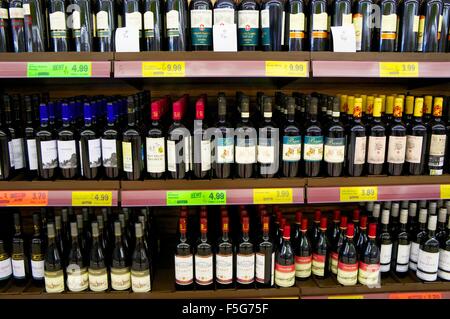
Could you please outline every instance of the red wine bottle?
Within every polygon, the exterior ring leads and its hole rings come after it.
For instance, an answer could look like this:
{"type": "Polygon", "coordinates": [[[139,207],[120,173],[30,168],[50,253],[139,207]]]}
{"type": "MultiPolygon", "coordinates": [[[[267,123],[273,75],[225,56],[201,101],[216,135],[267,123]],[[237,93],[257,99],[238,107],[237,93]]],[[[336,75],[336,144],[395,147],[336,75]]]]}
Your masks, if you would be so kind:
{"type": "Polygon", "coordinates": [[[166,170],[166,153],[165,144],[166,144],[163,126],[161,118],[165,111],[164,108],[164,104],[163,100],[153,101],[151,105],[151,122],[150,127],[147,133],[146,142],[146,158],[147,176],[153,179],[159,179],[163,178],[166,170]]]}
{"type": "Polygon", "coordinates": [[[78,174],[79,170],[79,158],[78,149],[76,143],[78,139],[75,129],[71,126],[71,110],[67,103],[62,103],[61,107],[62,119],[62,126],[58,133],[58,142],[57,140],[58,156],[59,166],[62,177],[66,179],[71,179],[75,178],[78,174]]]}
{"type": "Polygon", "coordinates": [[[339,251],[339,256],[337,276],[337,281],[341,284],[345,286],[349,286],[357,284],[358,270],[358,266],[357,251],[353,241],[354,233],[354,226],[351,222],[347,225],[346,240],[342,246],[339,251]]]}
{"type": "Polygon", "coordinates": [[[256,169],[256,159],[257,137],[257,132],[249,118],[250,116],[250,101],[248,96],[242,96],[240,102],[241,120],[236,125],[235,151],[236,171],[237,176],[241,178],[249,178],[254,176],[256,169]]]}
{"type": "Polygon", "coordinates": [[[329,48],[329,37],[328,14],[328,3],[323,0],[312,0],[309,4],[310,14],[309,31],[310,47],[310,51],[327,51],[329,48]]]}
{"type": "Polygon", "coordinates": [[[382,276],[386,276],[390,273],[392,254],[392,247],[393,245],[391,233],[389,231],[389,221],[390,213],[388,209],[384,209],[382,213],[381,222],[381,231],[379,237],[380,247],[380,265],[381,263],[380,271],[382,276]]]}
{"type": "Polygon", "coordinates": [[[341,211],[336,209],[336,210],[333,211],[333,220],[332,218],[333,226],[329,228],[328,236],[329,242],[333,243],[339,236],[340,230],[340,226],[339,228],[340,223],[341,211]]]}
{"type": "Polygon", "coordinates": [[[402,120],[403,103],[403,99],[399,98],[396,98],[394,104],[394,113],[393,111],[394,118],[390,125],[388,125],[387,129],[388,139],[387,143],[388,147],[387,156],[387,160],[388,174],[396,176],[402,175],[405,160],[406,150],[406,127],[402,120]]]}
{"type": "Polygon", "coordinates": [[[446,151],[446,128],[442,120],[443,102],[443,97],[434,97],[433,116],[433,120],[428,124],[430,133],[429,135],[428,148],[427,152],[428,156],[428,175],[442,175],[444,167],[444,159],[446,151]]]}
{"type": "Polygon", "coordinates": [[[424,281],[428,282],[437,280],[437,276],[439,261],[439,243],[435,235],[436,231],[437,215],[429,215],[428,219],[427,234],[423,239],[420,245],[419,249],[417,266],[417,270],[416,274],[418,278],[424,281]]]}
{"type": "Polygon", "coordinates": [[[187,173],[189,170],[189,164],[186,160],[187,157],[185,153],[189,151],[189,139],[187,135],[188,131],[185,126],[181,123],[182,115],[182,104],[181,99],[173,103],[173,113],[172,117],[173,121],[172,125],[169,127],[167,135],[167,160],[169,176],[174,179],[182,179],[187,177],[187,173]]]}
{"type": "Polygon", "coordinates": [[[450,26],[450,1],[446,0],[443,0],[442,22],[440,27],[441,29],[439,36],[439,43],[438,52],[449,52],[450,50],[449,44],[450,26]]]}
{"type": "Polygon", "coordinates": [[[447,231],[447,235],[446,237],[442,237],[440,243],[439,260],[438,277],[442,279],[443,280],[449,281],[450,279],[450,218],[449,218],[446,231],[447,231]]]}
{"type": "Polygon", "coordinates": [[[396,276],[402,278],[406,276],[408,272],[409,266],[410,252],[411,244],[410,239],[410,235],[407,230],[408,213],[408,209],[402,209],[400,213],[400,225],[398,230],[393,240],[392,257],[391,269],[395,272],[396,276]]]}
{"type": "Polygon", "coordinates": [[[84,113],[84,127],[80,131],[79,151],[80,157],[81,175],[87,179],[95,179],[99,176],[101,161],[101,144],[99,136],[97,131],[93,122],[93,103],[86,102],[83,107],[84,113]]]}
{"type": "Polygon", "coordinates": [[[11,22],[11,26],[12,44],[13,52],[17,53],[20,52],[26,52],[27,48],[26,47],[24,25],[24,13],[23,4],[22,0],[11,0],[9,3],[9,17],[11,22]]]}
{"type": "Polygon", "coordinates": [[[259,176],[263,178],[273,178],[278,171],[279,163],[279,129],[272,119],[272,98],[264,96],[263,99],[263,115],[264,119],[259,128],[258,137],[258,149],[257,153],[259,176]]]}
{"type": "Polygon", "coordinates": [[[96,0],[94,5],[95,25],[96,32],[95,37],[97,50],[100,52],[111,52],[115,50],[115,33],[117,26],[116,3],[111,0],[96,0]]]}
{"type": "Polygon", "coordinates": [[[282,163],[281,161],[282,169],[282,175],[285,177],[294,177],[298,176],[300,164],[301,156],[301,134],[299,125],[295,121],[295,99],[292,97],[286,97],[287,103],[287,120],[284,124],[283,130],[282,163]]]}
{"type": "Polygon", "coordinates": [[[426,229],[427,215],[427,208],[421,208],[419,212],[418,225],[417,230],[412,234],[411,243],[410,256],[409,269],[415,272],[417,269],[417,265],[420,245],[421,243],[427,235],[426,229]]]}
{"type": "Polygon", "coordinates": [[[367,216],[362,216],[360,220],[359,228],[359,232],[357,238],[355,235],[355,243],[357,251],[358,256],[358,260],[361,260],[365,247],[366,246],[368,241],[367,230],[367,216]]]}
{"type": "Polygon", "coordinates": [[[307,6],[305,1],[301,0],[291,0],[286,2],[286,26],[285,39],[284,43],[286,43],[288,51],[305,51],[307,43],[306,34],[306,24],[305,13],[307,10],[307,6]]]}
{"type": "Polygon", "coordinates": [[[419,14],[420,0],[407,0],[400,3],[398,39],[398,52],[413,52],[417,51],[417,46],[419,26],[419,14]]]}
{"type": "Polygon", "coordinates": [[[107,113],[107,123],[103,133],[101,141],[102,157],[103,168],[105,176],[110,179],[115,179],[119,178],[120,174],[120,170],[122,162],[121,155],[122,157],[122,147],[121,138],[117,121],[118,116],[117,111],[117,102],[108,102],[106,107],[107,113]]]}
{"type": "Polygon", "coordinates": [[[216,245],[215,262],[215,275],[216,287],[221,289],[232,288],[234,284],[234,268],[235,270],[234,263],[235,265],[234,256],[234,248],[231,237],[229,235],[229,217],[222,217],[222,234],[218,241],[216,245]]]}
{"type": "Polygon", "coordinates": [[[321,211],[317,209],[314,213],[313,223],[312,228],[310,233],[310,237],[313,244],[316,242],[319,236],[320,232],[321,213],[321,211]]]}
{"type": "Polygon", "coordinates": [[[192,248],[187,236],[187,220],[184,218],[180,218],[179,225],[179,238],[176,246],[175,259],[175,282],[176,290],[192,290],[193,286],[194,278],[194,264],[192,248]]]}
{"type": "Polygon", "coordinates": [[[194,123],[193,146],[193,172],[195,177],[199,179],[208,179],[211,175],[211,142],[210,138],[206,132],[208,128],[206,121],[204,117],[205,113],[206,96],[203,96],[197,100],[196,105],[196,114],[194,123]]]}
{"type": "Polygon", "coordinates": [[[436,1],[430,0],[426,0],[421,3],[420,14],[419,29],[418,50],[416,51],[423,52],[438,52],[440,34],[442,30],[442,21],[443,1],[441,0],[436,1]]]}
{"type": "Polygon", "coordinates": [[[379,4],[381,12],[381,22],[380,28],[376,28],[377,47],[379,52],[392,52],[396,51],[397,44],[398,30],[398,26],[397,7],[398,5],[396,1],[392,0],[381,0],[379,4]]]}
{"type": "Polygon", "coordinates": [[[383,173],[386,153],[386,128],[381,119],[381,109],[382,103],[381,98],[375,98],[374,104],[373,115],[373,122],[369,124],[368,131],[368,152],[367,156],[368,170],[368,175],[380,175],[383,173]]]}
{"type": "Polygon", "coordinates": [[[355,243],[356,243],[359,237],[360,216],[360,210],[357,208],[353,210],[353,212],[352,221],[354,225],[354,239],[355,243]]]}
{"type": "Polygon", "coordinates": [[[144,143],[142,139],[142,134],[139,126],[137,112],[137,105],[135,105],[134,99],[129,95],[127,102],[127,126],[122,134],[122,155],[124,175],[127,180],[138,180],[142,177],[144,169],[144,164],[143,153],[144,143]]]}
{"type": "Polygon", "coordinates": [[[57,141],[54,130],[50,126],[49,121],[49,117],[48,106],[42,103],[39,108],[40,112],[40,126],[36,133],[36,147],[38,163],[38,176],[42,179],[52,179],[56,177],[58,163],[57,148],[57,141]]]}
{"type": "Polygon", "coordinates": [[[292,240],[292,244],[295,248],[297,246],[299,238],[300,238],[301,231],[302,213],[301,211],[297,211],[295,215],[295,218],[294,227],[292,228],[292,232],[291,236],[292,240]]]}
{"type": "Polygon", "coordinates": [[[318,99],[315,97],[311,99],[311,103],[309,106],[309,115],[308,120],[305,126],[304,137],[303,149],[304,169],[304,174],[309,177],[314,177],[320,175],[321,166],[323,157],[323,142],[324,142],[322,126],[318,120],[318,99]]]}
{"type": "Polygon", "coordinates": [[[195,248],[195,278],[196,288],[200,290],[209,290],[213,289],[214,285],[214,272],[213,255],[212,246],[208,238],[208,223],[206,218],[201,218],[200,223],[200,237],[195,248]]]}
{"type": "Polygon", "coordinates": [[[329,271],[329,260],[330,248],[328,240],[326,233],[327,229],[327,218],[322,216],[320,223],[320,231],[319,236],[317,240],[313,245],[312,266],[312,273],[316,278],[321,279],[328,277],[329,271]]]}
{"type": "Polygon", "coordinates": [[[303,218],[301,222],[300,232],[299,237],[295,244],[294,248],[295,252],[295,276],[297,279],[304,280],[311,276],[312,260],[312,246],[307,234],[308,222],[307,218],[303,218]]]}
{"type": "Polygon", "coordinates": [[[374,0],[356,0],[353,5],[353,23],[355,27],[356,43],[356,50],[364,52],[371,51],[372,49],[373,32],[374,28],[373,20],[373,10],[374,0]]]}
{"type": "Polygon", "coordinates": [[[330,256],[330,269],[333,274],[337,274],[338,270],[339,254],[340,249],[344,242],[346,232],[347,228],[347,217],[345,216],[341,216],[341,220],[339,228],[340,229],[339,234],[339,235],[333,243],[331,243],[330,256]]]}
{"type": "Polygon", "coordinates": [[[284,3],[280,0],[263,0],[261,3],[261,39],[263,51],[281,51],[284,44],[285,13],[284,8],[284,3]]]}
{"type": "Polygon", "coordinates": [[[236,277],[237,283],[239,288],[252,288],[255,278],[255,257],[254,246],[249,235],[249,217],[242,217],[242,232],[241,237],[237,246],[236,269],[236,277]]]}
{"type": "Polygon", "coordinates": [[[332,104],[332,108],[331,119],[328,124],[325,131],[324,160],[325,162],[327,175],[335,177],[343,175],[345,157],[346,151],[345,130],[343,125],[340,119],[340,103],[339,98],[334,98],[332,104]]]}
{"type": "Polygon", "coordinates": [[[369,225],[368,241],[364,247],[359,260],[358,282],[363,285],[372,286],[379,284],[380,264],[380,250],[376,242],[376,234],[377,226],[374,222],[369,225]]]}
{"type": "Polygon", "coordinates": [[[351,176],[360,176],[363,174],[364,168],[366,161],[366,144],[367,142],[366,129],[365,125],[361,122],[362,112],[362,98],[356,98],[354,103],[353,110],[353,123],[349,127],[348,134],[348,144],[347,161],[346,165],[348,169],[348,174],[351,176]]]}
{"type": "Polygon", "coordinates": [[[213,170],[216,178],[230,178],[232,173],[232,167],[234,160],[234,139],[231,126],[227,118],[227,102],[224,94],[219,94],[218,99],[218,122],[216,123],[217,135],[213,143],[213,170]]]}
{"type": "Polygon", "coordinates": [[[275,266],[275,284],[279,287],[292,287],[295,283],[295,277],[296,269],[294,252],[290,240],[290,234],[291,232],[290,225],[285,225],[283,232],[283,241],[281,245],[277,250],[275,266]]]}
{"type": "Polygon", "coordinates": [[[6,0],[2,0],[1,2],[0,0],[0,52],[7,52],[11,51],[11,46],[10,31],[9,33],[10,27],[9,16],[8,3],[6,0]]]}
{"type": "Polygon", "coordinates": [[[446,224],[447,216],[447,212],[448,214],[447,208],[443,207],[439,210],[437,227],[436,236],[437,240],[441,243],[444,241],[445,241],[447,234],[446,224]]]}
{"type": "Polygon", "coordinates": [[[416,98],[415,102],[414,113],[414,120],[413,124],[409,128],[407,133],[406,156],[406,170],[409,175],[423,175],[426,163],[425,162],[428,138],[427,127],[422,121],[423,107],[424,98],[416,98]]]}
{"type": "Polygon", "coordinates": [[[272,287],[274,284],[274,280],[275,254],[274,245],[270,236],[269,216],[262,216],[262,234],[260,238],[256,247],[255,277],[257,287],[272,287]]]}

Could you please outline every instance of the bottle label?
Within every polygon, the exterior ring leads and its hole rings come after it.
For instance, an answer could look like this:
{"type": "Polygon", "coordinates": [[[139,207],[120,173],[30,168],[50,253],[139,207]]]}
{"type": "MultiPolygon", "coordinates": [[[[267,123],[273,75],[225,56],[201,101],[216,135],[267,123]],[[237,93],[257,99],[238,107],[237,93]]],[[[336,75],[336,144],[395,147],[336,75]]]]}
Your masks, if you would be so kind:
{"type": "Polygon", "coordinates": [[[417,51],[422,52],[423,50],[424,28],[425,30],[425,16],[420,16],[419,21],[418,36],[417,51]]]}
{"type": "Polygon", "coordinates": [[[88,270],[89,278],[89,289],[96,292],[104,291],[108,289],[108,278],[106,269],[90,269],[88,270]]]}
{"type": "MultiPolygon", "coordinates": [[[[446,280],[450,280],[450,251],[442,249],[440,249],[439,256],[438,276],[443,279],[446,280]]],[[[1,272],[1,267],[0,270],[1,272]]],[[[1,274],[0,277],[1,279],[1,274]]]]}
{"type": "Polygon", "coordinates": [[[77,168],[77,160],[76,145],[75,140],[67,141],[63,141],[57,140],[58,153],[59,167],[63,169],[77,168]]]}
{"type": "Polygon", "coordinates": [[[153,138],[148,137],[146,138],[147,168],[147,172],[152,173],[165,173],[165,141],[164,137],[157,138],[153,138]]]}
{"type": "Polygon", "coordinates": [[[295,283],[295,264],[289,265],[281,265],[277,263],[276,262],[275,269],[275,283],[280,287],[290,287],[294,285],[295,283]]]}
{"type": "Polygon", "coordinates": [[[133,270],[131,271],[131,275],[132,291],[135,292],[149,292],[151,289],[151,282],[150,273],[148,269],[144,271],[139,271],[133,270]]]}
{"type": "Polygon", "coordinates": [[[14,278],[21,279],[25,278],[26,274],[25,273],[25,263],[23,259],[17,259],[19,260],[13,259],[12,258],[12,262],[13,274],[14,278]]]}
{"type": "Polygon", "coordinates": [[[64,291],[64,274],[62,270],[58,270],[60,271],[45,271],[45,289],[47,293],[60,293],[64,291]]]}
{"type": "Polygon", "coordinates": [[[415,15],[414,14],[413,21],[413,26],[412,31],[415,32],[419,32],[419,16],[415,15]]]}
{"type": "Polygon", "coordinates": [[[367,138],[364,136],[359,136],[355,138],[355,155],[354,164],[359,164],[357,165],[364,164],[366,161],[366,148],[367,138]]]}
{"type": "Polygon", "coordinates": [[[109,31],[110,29],[109,24],[109,20],[108,13],[105,11],[99,11],[96,15],[96,27],[99,32],[101,31],[99,30],[105,31],[109,31]]]}
{"type": "Polygon", "coordinates": [[[382,15],[381,22],[381,39],[384,40],[395,40],[397,29],[398,20],[397,22],[397,16],[394,12],[394,14],[384,15],[382,15]]]}
{"type": "Polygon", "coordinates": [[[320,255],[313,253],[312,260],[312,272],[314,275],[323,277],[325,273],[325,255],[320,255]]]}
{"type": "Polygon", "coordinates": [[[172,172],[176,172],[176,150],[175,141],[169,141],[168,139],[167,144],[167,154],[168,170],[172,172]]]}
{"type": "Polygon", "coordinates": [[[330,268],[333,274],[337,274],[338,270],[338,253],[336,252],[331,252],[330,256],[331,261],[330,265],[332,266],[330,268]]]}
{"type": "Polygon", "coordinates": [[[256,257],[255,268],[256,281],[260,283],[264,283],[266,278],[265,277],[265,255],[261,253],[256,253],[255,256],[256,257]]]}
{"type": "Polygon", "coordinates": [[[212,45],[212,10],[206,10],[196,9],[190,11],[191,25],[191,29],[192,45],[207,46],[212,45]]]}
{"type": "Polygon", "coordinates": [[[193,259],[193,255],[183,256],[181,256],[175,255],[175,280],[178,285],[189,285],[193,283],[194,278],[193,259]]]}
{"type": "Polygon", "coordinates": [[[219,284],[228,284],[232,283],[233,279],[233,254],[227,255],[216,254],[216,279],[219,284]]]}
{"type": "Polygon", "coordinates": [[[372,286],[377,285],[380,281],[380,264],[367,264],[363,262],[360,262],[359,264],[358,279],[359,283],[364,284],[362,285],[372,286]]]}
{"type": "Polygon", "coordinates": [[[64,31],[64,35],[67,28],[66,25],[66,17],[65,13],[61,11],[57,11],[49,14],[50,26],[50,30],[53,31],[64,31]]]}
{"type": "Polygon", "coordinates": [[[345,154],[345,138],[334,138],[327,137],[325,138],[324,153],[324,158],[325,162],[330,163],[342,163],[344,162],[345,154]]]}
{"type": "Polygon", "coordinates": [[[324,12],[317,14],[313,14],[313,18],[312,16],[313,22],[313,31],[327,31],[328,29],[328,14],[325,12],[324,12]]]}
{"type": "Polygon", "coordinates": [[[131,280],[130,271],[128,267],[126,268],[111,268],[111,283],[112,289],[120,291],[126,290],[130,288],[131,286],[131,280]]]}
{"type": "Polygon", "coordinates": [[[353,264],[346,264],[340,261],[339,260],[338,266],[337,277],[337,281],[341,284],[345,286],[355,285],[357,283],[358,271],[358,265],[357,263],[353,264]]]}
{"type": "Polygon", "coordinates": [[[432,134],[431,137],[429,155],[429,163],[428,163],[430,170],[430,175],[442,175],[443,172],[444,158],[446,142],[446,135],[442,135],[432,134]]]}
{"type": "Polygon", "coordinates": [[[186,172],[189,172],[192,168],[193,161],[192,160],[192,152],[191,152],[193,145],[192,140],[192,136],[190,135],[188,136],[186,136],[184,140],[185,144],[185,148],[184,157],[186,165],[185,164],[186,172]]]}
{"type": "Polygon", "coordinates": [[[8,143],[8,147],[10,163],[10,167],[14,167],[14,152],[13,145],[12,141],[9,141],[8,143]]]}
{"type": "Polygon", "coordinates": [[[45,169],[49,169],[56,168],[58,165],[57,142],[56,140],[53,140],[49,141],[41,141],[41,148],[42,168],[45,169]]]}
{"type": "Polygon", "coordinates": [[[289,30],[289,38],[293,39],[298,38],[296,39],[301,39],[305,37],[304,30],[305,32],[305,15],[302,11],[301,13],[292,14],[289,14],[289,25],[290,23],[289,30]]]}
{"type": "Polygon", "coordinates": [[[144,23],[145,37],[149,38],[153,38],[154,36],[154,24],[155,26],[154,19],[154,15],[152,11],[148,11],[144,13],[144,23]]]}
{"type": "Polygon", "coordinates": [[[255,270],[255,254],[247,255],[237,254],[237,261],[236,259],[237,267],[237,272],[236,276],[237,278],[237,282],[241,284],[249,284],[253,282],[254,282],[255,270]]]}
{"type": "Polygon", "coordinates": [[[201,143],[201,170],[204,171],[209,171],[211,168],[211,141],[209,140],[202,140],[201,143]]]}
{"type": "Polygon", "coordinates": [[[242,10],[238,12],[238,42],[240,46],[257,46],[259,41],[259,14],[258,10],[242,10]]]}
{"type": "Polygon", "coordinates": [[[233,137],[228,137],[226,138],[217,138],[216,141],[216,162],[219,163],[233,163],[234,159],[234,141],[233,137]]]}
{"type": "Polygon", "coordinates": [[[256,140],[252,138],[246,138],[248,139],[240,138],[236,141],[237,143],[235,149],[235,151],[236,163],[241,164],[251,164],[256,163],[256,140]]]}
{"type": "Polygon", "coordinates": [[[176,10],[172,10],[166,13],[166,23],[167,33],[167,37],[175,37],[179,36],[179,12],[176,10]]]}
{"type": "Polygon", "coordinates": [[[257,154],[257,158],[259,163],[264,164],[270,164],[274,163],[275,159],[275,147],[272,145],[263,145],[267,143],[261,143],[262,138],[260,138],[260,144],[258,145],[257,154]]]}
{"type": "Polygon", "coordinates": [[[299,278],[306,278],[310,277],[311,273],[312,263],[312,256],[296,256],[295,259],[295,276],[299,278]]]}
{"type": "Polygon", "coordinates": [[[283,136],[283,153],[282,157],[283,161],[287,161],[291,162],[300,161],[301,157],[301,137],[299,136],[283,136]]]}
{"type": "Polygon", "coordinates": [[[342,17],[342,26],[344,26],[351,25],[352,23],[352,16],[351,12],[350,14],[344,14],[343,12],[342,17]]]}
{"type": "Polygon", "coordinates": [[[406,147],[406,143],[407,137],[405,136],[390,136],[389,138],[389,142],[387,160],[389,163],[398,164],[403,164],[405,161],[406,147]]]}
{"type": "Polygon", "coordinates": [[[381,245],[380,258],[380,262],[381,266],[380,268],[381,272],[388,272],[390,269],[391,260],[392,250],[392,244],[383,244],[381,245]]]}
{"type": "Polygon", "coordinates": [[[80,269],[78,265],[69,265],[67,268],[67,286],[70,291],[75,292],[79,292],[88,289],[89,281],[87,268],[82,268],[80,269]]]}
{"type": "Polygon", "coordinates": [[[411,244],[405,245],[400,245],[399,243],[397,250],[396,271],[399,272],[407,272],[408,270],[409,261],[410,257],[411,244]]]}
{"type": "Polygon", "coordinates": [[[270,15],[268,7],[267,9],[261,10],[261,18],[262,38],[262,45],[265,46],[271,45],[270,30],[270,15]]]}
{"type": "Polygon", "coordinates": [[[23,143],[23,139],[21,138],[15,138],[17,139],[12,139],[13,150],[14,154],[14,165],[15,169],[20,169],[24,168],[24,156],[23,143]]]}
{"type": "Polygon", "coordinates": [[[8,9],[4,8],[0,8],[0,19],[7,19],[9,18],[8,9]]]}
{"type": "Polygon", "coordinates": [[[370,164],[383,164],[385,161],[385,154],[386,136],[380,137],[370,136],[369,139],[368,155],[367,162],[370,164]]]}
{"type": "Polygon", "coordinates": [[[117,142],[117,140],[115,139],[103,139],[101,140],[102,152],[102,157],[103,165],[104,167],[113,168],[117,168],[118,166],[117,142]]]}
{"type": "Polygon", "coordinates": [[[11,19],[24,19],[24,11],[22,7],[18,8],[9,7],[9,15],[11,19]]]}
{"type": "Polygon", "coordinates": [[[231,8],[217,8],[215,9],[214,10],[214,25],[228,25],[235,24],[235,10],[231,8]]]}
{"type": "Polygon", "coordinates": [[[128,27],[132,27],[137,28],[140,30],[142,30],[142,14],[139,12],[134,12],[130,13],[125,13],[125,26],[128,27]]]}
{"type": "Polygon", "coordinates": [[[34,279],[40,280],[44,279],[44,260],[31,260],[31,264],[32,276],[34,279]]]}
{"type": "Polygon", "coordinates": [[[306,161],[321,161],[323,157],[323,136],[305,136],[304,139],[304,150],[303,154],[305,162],[306,161]]]}
{"type": "Polygon", "coordinates": [[[37,158],[36,141],[35,139],[28,139],[27,142],[28,159],[29,165],[29,169],[32,170],[37,170],[38,166],[37,158]]]}
{"type": "Polygon", "coordinates": [[[356,49],[357,51],[361,51],[362,35],[362,25],[363,15],[358,13],[357,13],[353,15],[353,24],[355,29],[356,45],[356,49]]]}
{"type": "Polygon", "coordinates": [[[213,283],[213,256],[211,255],[207,256],[203,256],[195,255],[195,275],[196,283],[200,285],[208,285],[213,283]]]}
{"type": "Polygon", "coordinates": [[[101,144],[100,139],[90,139],[92,140],[88,140],[89,158],[89,167],[91,168],[95,168],[100,166],[102,161],[101,160],[101,144]]]}
{"type": "Polygon", "coordinates": [[[12,274],[12,269],[11,258],[6,258],[8,259],[2,260],[0,262],[0,280],[3,280],[9,278],[12,274]]]}
{"type": "Polygon", "coordinates": [[[417,268],[417,272],[416,273],[417,277],[425,281],[434,281],[437,279],[437,275],[439,262],[439,252],[432,253],[419,249],[417,268]]]}
{"type": "Polygon", "coordinates": [[[410,163],[417,163],[417,164],[421,162],[422,151],[423,137],[421,136],[416,136],[408,135],[407,137],[406,152],[406,161],[410,163]]]}
{"type": "Polygon", "coordinates": [[[420,246],[419,243],[413,242],[411,242],[410,256],[410,260],[409,267],[411,270],[417,270],[417,265],[419,250],[420,246]]]}
{"type": "Polygon", "coordinates": [[[133,163],[132,146],[130,142],[122,142],[122,146],[123,166],[123,170],[126,172],[133,172],[133,163]]]}

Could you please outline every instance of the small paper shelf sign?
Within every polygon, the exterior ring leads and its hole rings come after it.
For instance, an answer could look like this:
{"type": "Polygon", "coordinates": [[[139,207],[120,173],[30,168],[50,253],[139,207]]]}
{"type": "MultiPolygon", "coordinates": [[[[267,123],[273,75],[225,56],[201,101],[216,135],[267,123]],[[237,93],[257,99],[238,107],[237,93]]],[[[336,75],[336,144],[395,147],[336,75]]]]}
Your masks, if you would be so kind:
{"type": "Polygon", "coordinates": [[[27,77],[32,78],[75,78],[92,77],[92,62],[27,62],[27,77]]]}

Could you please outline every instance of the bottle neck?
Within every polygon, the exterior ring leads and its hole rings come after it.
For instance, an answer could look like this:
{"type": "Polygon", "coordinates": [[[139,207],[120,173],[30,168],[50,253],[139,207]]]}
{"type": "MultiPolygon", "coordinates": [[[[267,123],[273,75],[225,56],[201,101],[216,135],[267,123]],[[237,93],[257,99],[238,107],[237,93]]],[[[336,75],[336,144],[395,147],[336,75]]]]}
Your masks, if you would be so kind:
{"type": "Polygon", "coordinates": [[[181,242],[185,242],[187,241],[186,232],[181,232],[180,235],[180,240],[181,242]]]}
{"type": "Polygon", "coordinates": [[[222,231],[222,238],[224,241],[228,241],[229,237],[228,231],[224,230],[226,231],[222,231]]]}
{"type": "Polygon", "coordinates": [[[201,235],[201,240],[202,242],[206,242],[207,240],[207,233],[206,232],[202,232],[201,235]]]}

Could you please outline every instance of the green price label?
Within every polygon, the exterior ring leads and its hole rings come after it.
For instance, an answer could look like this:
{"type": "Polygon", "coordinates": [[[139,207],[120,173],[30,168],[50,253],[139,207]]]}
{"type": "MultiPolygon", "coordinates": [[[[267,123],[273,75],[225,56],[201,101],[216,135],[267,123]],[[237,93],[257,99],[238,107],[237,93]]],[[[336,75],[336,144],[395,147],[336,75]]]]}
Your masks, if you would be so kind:
{"type": "Polygon", "coordinates": [[[35,78],[38,77],[48,78],[71,77],[92,77],[92,62],[28,62],[27,65],[27,77],[35,78]]]}
{"type": "Polygon", "coordinates": [[[167,191],[166,196],[166,202],[167,206],[177,206],[200,205],[222,205],[226,204],[226,190],[212,190],[208,191],[194,190],[192,191],[167,191]]]}

